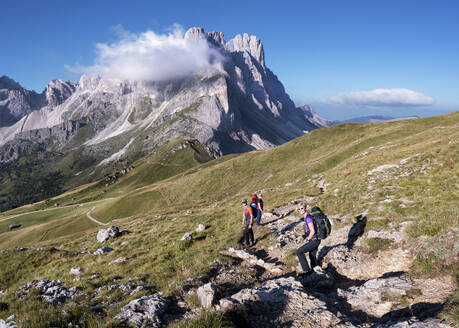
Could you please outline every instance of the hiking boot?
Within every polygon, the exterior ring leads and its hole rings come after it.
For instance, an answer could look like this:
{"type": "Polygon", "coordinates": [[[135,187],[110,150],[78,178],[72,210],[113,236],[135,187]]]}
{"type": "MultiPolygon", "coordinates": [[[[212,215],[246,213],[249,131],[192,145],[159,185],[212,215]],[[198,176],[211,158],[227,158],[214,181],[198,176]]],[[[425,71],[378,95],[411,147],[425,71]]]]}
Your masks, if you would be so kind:
{"type": "Polygon", "coordinates": [[[313,270],[311,269],[307,271],[300,272],[297,276],[299,279],[304,279],[308,277],[312,274],[313,270]]]}

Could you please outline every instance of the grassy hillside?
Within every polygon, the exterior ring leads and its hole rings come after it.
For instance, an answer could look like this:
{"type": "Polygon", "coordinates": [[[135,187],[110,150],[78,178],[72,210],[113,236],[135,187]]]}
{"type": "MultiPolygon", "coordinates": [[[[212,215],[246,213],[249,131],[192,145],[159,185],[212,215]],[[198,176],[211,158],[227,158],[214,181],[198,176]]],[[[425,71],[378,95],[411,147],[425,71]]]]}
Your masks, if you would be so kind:
{"type": "MultiPolygon", "coordinates": [[[[100,181],[79,187],[52,199],[19,208],[9,211],[0,213],[0,248],[7,247],[25,246],[34,245],[38,242],[85,231],[98,225],[89,220],[85,214],[95,206],[99,206],[129,191],[167,178],[176,175],[211,159],[203,147],[199,143],[191,141],[177,140],[162,147],[154,153],[136,162],[126,170],[112,173],[100,181]],[[14,223],[21,224],[21,228],[9,231],[9,226],[14,223]]],[[[111,219],[105,217],[97,217],[103,224],[111,219]]]]}
{"type": "MultiPolygon", "coordinates": [[[[106,243],[116,251],[101,257],[77,253],[83,250],[95,251],[100,246],[95,239],[97,229],[74,222],[80,231],[75,230],[75,234],[42,241],[35,239],[34,246],[55,246],[61,251],[46,257],[42,251],[17,252],[9,247],[27,243],[33,232],[23,234],[26,229],[50,230],[49,223],[54,222],[48,215],[30,222],[30,226],[21,230],[5,233],[14,243],[0,243],[5,250],[0,255],[0,277],[0,289],[14,289],[35,278],[43,278],[68,280],[70,267],[80,266],[86,269],[85,276],[97,272],[103,277],[95,282],[83,280],[76,284],[89,296],[98,287],[116,277],[140,277],[156,291],[163,291],[167,295],[175,295],[180,289],[185,279],[206,275],[212,262],[220,256],[218,251],[237,244],[241,236],[240,217],[240,200],[255,192],[262,193],[268,211],[273,208],[304,196],[314,197],[314,203],[324,209],[326,214],[349,223],[356,214],[368,211],[369,228],[382,229],[390,222],[398,223],[408,220],[415,221],[408,230],[407,246],[418,255],[412,274],[452,274],[458,277],[456,236],[458,225],[459,173],[458,169],[459,147],[459,112],[451,114],[437,117],[371,124],[345,124],[317,130],[274,149],[228,156],[207,162],[203,150],[196,145],[197,150],[189,152],[173,143],[165,149],[134,164],[134,169],[122,175],[114,174],[97,183],[81,187],[54,199],[8,213],[1,216],[54,206],[54,202],[65,205],[104,199],[92,213],[95,218],[104,222],[115,220],[117,226],[129,229],[132,233],[106,243]],[[193,242],[181,242],[180,238],[186,231],[193,231],[200,222],[208,228],[197,234],[193,242]],[[109,262],[121,256],[129,258],[128,263],[109,266],[109,262]]],[[[0,312],[0,317],[12,313],[34,320],[35,312],[24,310],[24,306],[16,301],[12,292],[2,298],[11,305],[9,311],[0,312]]],[[[109,318],[133,297],[118,297],[117,305],[106,311],[109,318]]],[[[85,314],[92,326],[105,326],[106,322],[91,314],[85,314]]],[[[85,211],[67,215],[75,220],[85,211]]],[[[86,296],[79,303],[91,303],[91,297],[86,296]]],[[[49,309],[50,316],[60,316],[49,309]]]]}

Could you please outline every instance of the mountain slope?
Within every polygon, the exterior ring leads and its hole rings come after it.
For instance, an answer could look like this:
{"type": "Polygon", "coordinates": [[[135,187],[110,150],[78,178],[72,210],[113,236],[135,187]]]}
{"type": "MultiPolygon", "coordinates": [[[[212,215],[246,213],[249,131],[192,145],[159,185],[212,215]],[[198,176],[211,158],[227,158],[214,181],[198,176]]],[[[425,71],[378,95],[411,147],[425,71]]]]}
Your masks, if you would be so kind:
{"type": "MultiPolygon", "coordinates": [[[[0,128],[0,163],[7,170],[13,170],[27,180],[33,180],[46,185],[47,194],[34,190],[34,200],[51,196],[75,186],[97,179],[109,172],[141,157],[176,138],[195,139],[205,145],[214,156],[271,148],[293,139],[313,129],[324,126],[327,122],[317,116],[310,107],[297,108],[286,92],[282,84],[265,64],[265,55],[261,41],[256,36],[240,35],[227,42],[221,32],[206,32],[201,28],[191,28],[184,36],[184,43],[205,42],[225,59],[220,65],[183,78],[167,81],[130,81],[98,76],[83,75],[78,83],[52,81],[41,96],[42,107],[38,110],[23,111],[21,120],[12,125],[0,128]],[[50,176],[61,177],[61,184],[52,186],[47,183],[50,176]],[[46,161],[56,162],[55,168],[46,168],[46,161]]],[[[6,200],[0,209],[7,209],[32,200],[28,195],[24,199],[10,203],[6,200]]],[[[0,183],[5,186],[16,182],[3,176],[0,183]]]]}
{"type": "MultiPolygon", "coordinates": [[[[105,201],[98,204],[92,214],[97,220],[118,220],[111,223],[132,232],[103,244],[114,248],[113,252],[97,256],[90,254],[102,245],[96,242],[96,229],[58,239],[35,243],[31,249],[21,252],[8,247],[28,244],[26,234],[20,242],[21,229],[2,234],[13,240],[0,255],[1,290],[9,290],[0,300],[8,303],[10,310],[0,310],[0,317],[15,313],[19,321],[39,319],[38,309],[49,315],[42,321],[48,324],[52,321],[68,323],[68,319],[33,295],[27,296],[28,308],[15,297],[17,289],[34,279],[64,279],[67,287],[77,285],[80,293],[76,309],[66,300],[64,307],[70,311],[80,311],[73,321],[91,326],[115,324],[114,316],[132,299],[162,290],[173,305],[163,320],[181,317],[175,305],[192,317],[196,306],[196,288],[209,280],[218,285],[218,299],[242,300],[246,313],[229,313],[229,318],[274,326],[288,323],[303,324],[306,319],[313,320],[317,327],[326,327],[333,323],[345,322],[347,327],[395,327],[399,319],[407,327],[415,327],[418,321],[427,326],[439,325],[438,321],[430,321],[438,312],[454,313],[454,281],[457,277],[457,255],[454,235],[457,227],[459,112],[437,117],[373,124],[345,124],[317,130],[274,149],[227,156],[191,168],[167,179],[151,179],[152,184],[142,184],[144,173],[132,171],[108,186],[105,201]],[[320,206],[335,222],[332,235],[322,247],[328,269],[316,269],[316,283],[309,284],[292,277],[291,265],[295,265],[294,249],[303,229],[296,210],[300,201],[320,206]],[[265,260],[261,266],[233,261],[219,252],[230,247],[238,248],[241,236],[240,199],[261,191],[266,205],[266,225],[255,231],[258,242],[251,255],[265,260]],[[131,295],[106,286],[133,283],[152,289],[131,295]],[[193,241],[179,241],[186,231],[194,231],[199,223],[205,226],[205,231],[195,233],[193,241]],[[103,311],[103,320],[86,308],[85,304],[96,305],[103,311]],[[296,312],[304,302],[312,309],[306,318],[296,312]],[[81,279],[77,281],[68,272],[75,267],[82,267],[81,279]],[[275,264],[282,267],[280,276],[266,269],[275,264]],[[366,217],[365,224],[352,218],[363,212],[366,217]],[[251,298],[246,299],[248,294],[263,297],[258,303],[251,298]],[[127,258],[124,263],[108,264],[121,257],[127,258]],[[322,289],[313,287],[320,282],[329,284],[322,289]],[[269,297],[282,301],[271,306],[269,297]],[[100,278],[90,278],[96,272],[100,278]]],[[[11,213],[53,206],[54,201],[64,205],[91,199],[96,193],[91,185],[53,200],[48,205],[38,204],[11,213]]],[[[48,230],[37,225],[35,232],[48,230]]]]}

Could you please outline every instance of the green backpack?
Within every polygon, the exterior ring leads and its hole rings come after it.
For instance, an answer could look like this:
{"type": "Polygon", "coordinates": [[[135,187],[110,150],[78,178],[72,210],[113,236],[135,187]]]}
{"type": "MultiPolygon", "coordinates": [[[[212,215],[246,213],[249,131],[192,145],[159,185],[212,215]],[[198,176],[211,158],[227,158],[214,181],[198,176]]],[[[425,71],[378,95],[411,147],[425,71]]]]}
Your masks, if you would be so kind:
{"type": "Polygon", "coordinates": [[[317,228],[317,235],[318,239],[322,240],[327,238],[330,235],[332,226],[331,225],[330,221],[326,215],[324,214],[320,208],[316,206],[317,207],[313,207],[310,214],[314,221],[317,228]]]}

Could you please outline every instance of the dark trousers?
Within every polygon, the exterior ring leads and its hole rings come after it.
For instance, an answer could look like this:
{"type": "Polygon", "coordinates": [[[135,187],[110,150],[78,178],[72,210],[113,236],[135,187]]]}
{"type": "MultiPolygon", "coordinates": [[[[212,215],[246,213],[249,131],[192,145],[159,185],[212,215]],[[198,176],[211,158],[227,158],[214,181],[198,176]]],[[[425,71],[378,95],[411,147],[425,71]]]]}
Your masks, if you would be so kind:
{"type": "Polygon", "coordinates": [[[250,238],[252,245],[254,242],[254,238],[253,229],[246,226],[244,230],[244,237],[246,245],[248,246],[250,245],[249,240],[250,238]]]}
{"type": "Polygon", "coordinates": [[[260,225],[261,222],[261,218],[262,214],[260,210],[258,210],[256,222],[257,225],[260,225]]]}
{"type": "Polygon", "coordinates": [[[318,238],[314,238],[299,248],[298,249],[296,253],[303,271],[306,272],[310,270],[305,255],[306,252],[309,252],[309,258],[311,263],[311,267],[313,268],[318,265],[318,262],[316,257],[317,255],[318,248],[320,244],[320,240],[316,239],[318,238]]]}

